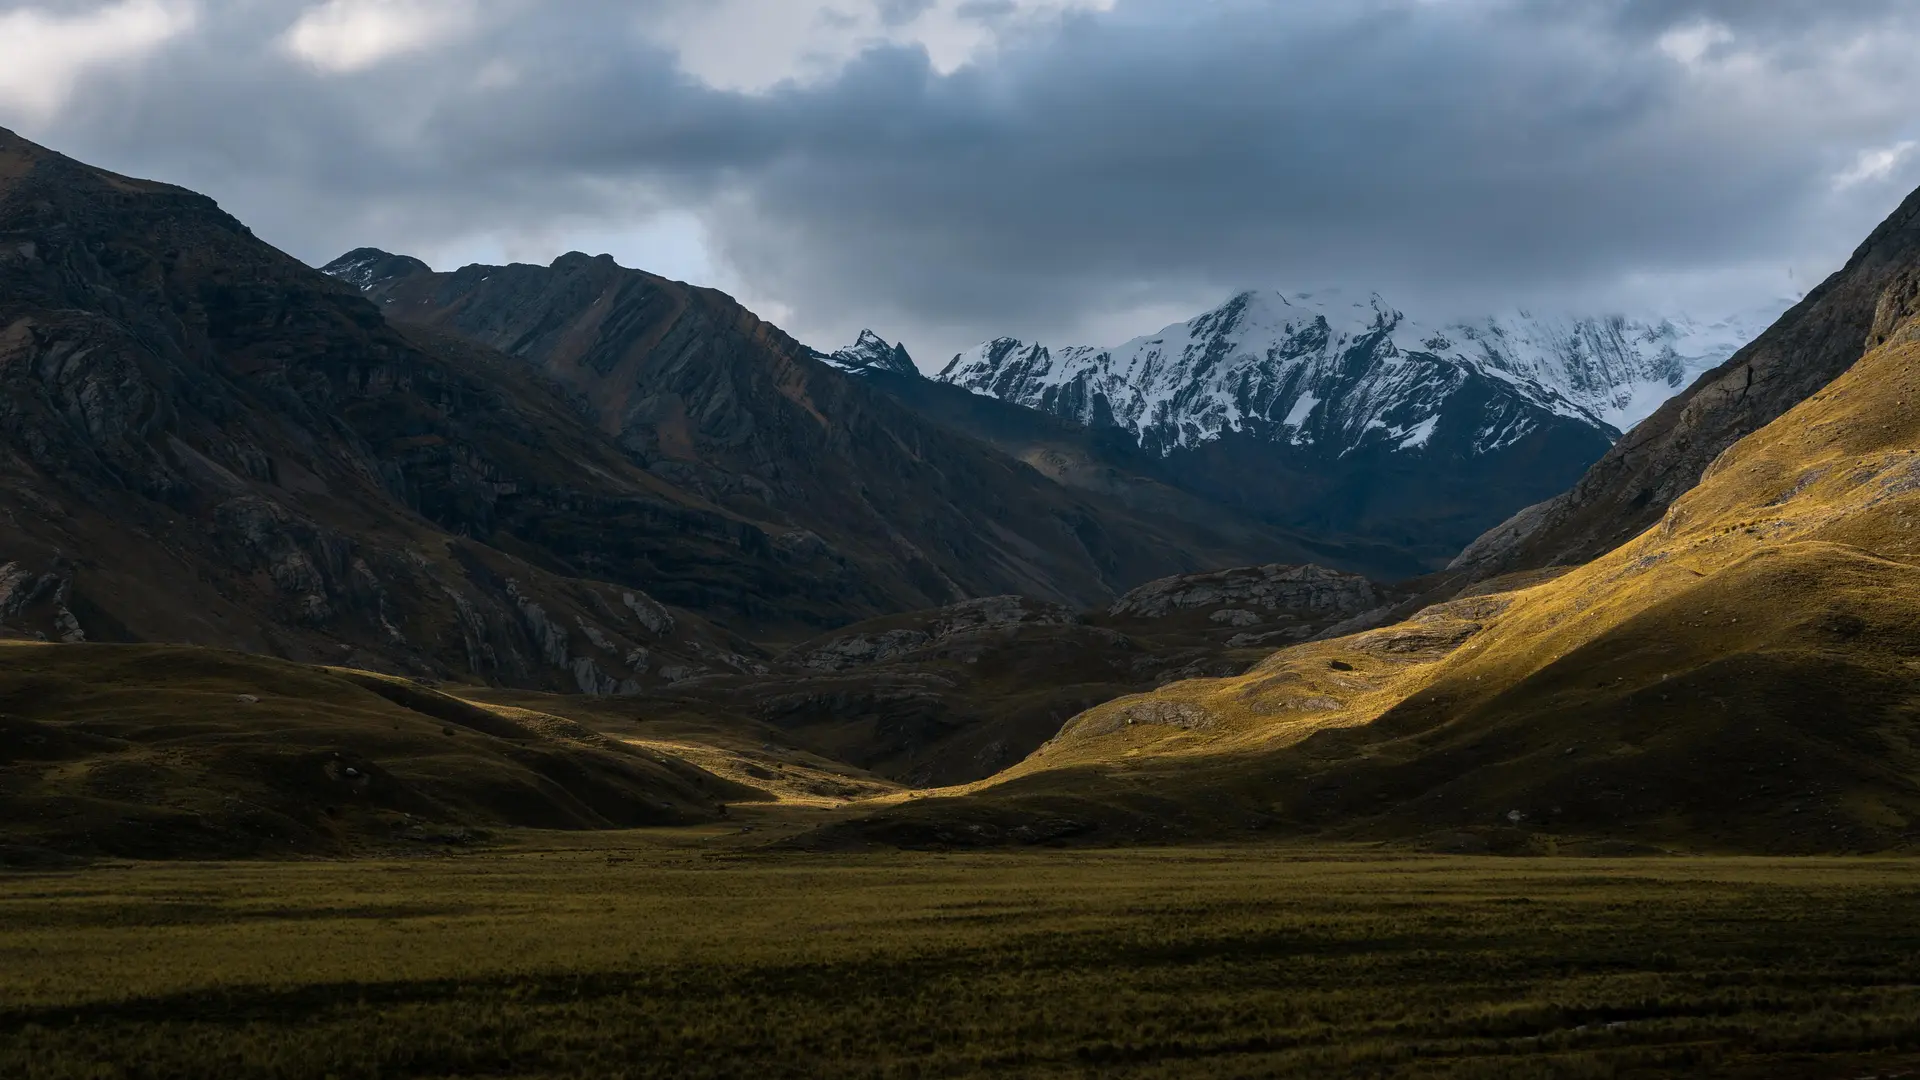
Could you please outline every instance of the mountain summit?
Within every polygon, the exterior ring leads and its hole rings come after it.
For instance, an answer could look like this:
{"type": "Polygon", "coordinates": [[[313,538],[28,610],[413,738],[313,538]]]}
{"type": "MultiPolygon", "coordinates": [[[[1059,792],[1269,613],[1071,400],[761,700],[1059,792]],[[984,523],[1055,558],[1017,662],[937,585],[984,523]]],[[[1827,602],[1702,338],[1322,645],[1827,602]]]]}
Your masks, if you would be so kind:
{"type": "Polygon", "coordinates": [[[831,353],[814,353],[816,358],[849,374],[862,375],[878,371],[912,377],[920,376],[919,370],[903,345],[890,343],[868,328],[861,332],[853,345],[831,353]]]}

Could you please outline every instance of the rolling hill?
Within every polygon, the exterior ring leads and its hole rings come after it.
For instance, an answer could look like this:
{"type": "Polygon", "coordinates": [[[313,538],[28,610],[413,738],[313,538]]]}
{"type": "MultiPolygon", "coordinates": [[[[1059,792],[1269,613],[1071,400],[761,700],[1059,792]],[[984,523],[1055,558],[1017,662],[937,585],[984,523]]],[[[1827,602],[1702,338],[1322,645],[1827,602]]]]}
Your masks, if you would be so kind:
{"type": "Polygon", "coordinates": [[[474,843],[496,828],[596,829],[713,821],[725,814],[724,803],[767,797],[664,754],[636,749],[561,717],[534,710],[476,705],[409,680],[194,647],[7,643],[0,650],[0,863],[34,864],[78,856],[177,858],[279,857],[436,849],[474,843]]]}

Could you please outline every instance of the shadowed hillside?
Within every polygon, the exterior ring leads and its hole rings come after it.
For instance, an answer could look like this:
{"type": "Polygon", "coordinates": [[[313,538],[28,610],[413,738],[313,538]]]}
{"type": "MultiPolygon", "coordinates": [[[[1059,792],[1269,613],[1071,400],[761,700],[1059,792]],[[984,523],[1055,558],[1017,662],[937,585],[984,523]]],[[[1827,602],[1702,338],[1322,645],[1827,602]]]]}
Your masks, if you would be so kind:
{"type": "Polygon", "coordinates": [[[318,669],[234,653],[170,646],[12,644],[0,648],[0,861],[33,861],[67,855],[219,858],[360,853],[472,843],[494,828],[601,829],[715,820],[725,802],[766,797],[666,755],[635,749],[561,717],[531,710],[477,706],[408,680],[343,669],[318,669]]]}
{"type": "Polygon", "coordinates": [[[400,335],[351,290],[261,243],[210,200],[179,188],[107,174],[0,132],[0,627],[57,641],[184,641],[324,663],[605,694],[713,668],[750,669],[752,646],[650,598],[647,584],[673,579],[746,592],[808,566],[775,552],[756,525],[635,468],[612,443],[582,426],[567,399],[517,362],[472,346],[438,349],[400,335]]]}

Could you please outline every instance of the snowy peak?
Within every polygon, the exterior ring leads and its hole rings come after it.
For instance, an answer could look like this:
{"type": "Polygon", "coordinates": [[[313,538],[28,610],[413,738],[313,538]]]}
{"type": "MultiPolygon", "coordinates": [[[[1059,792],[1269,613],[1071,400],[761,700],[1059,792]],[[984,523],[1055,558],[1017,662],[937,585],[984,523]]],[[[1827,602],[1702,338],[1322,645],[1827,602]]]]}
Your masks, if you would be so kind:
{"type": "Polygon", "coordinates": [[[919,371],[904,346],[890,343],[871,330],[863,330],[852,345],[832,353],[814,352],[817,359],[851,374],[863,375],[877,371],[906,376],[919,377],[919,371]]]}
{"type": "Polygon", "coordinates": [[[1705,323],[1685,319],[1512,315],[1431,325],[1414,322],[1377,293],[1248,291],[1207,313],[1113,348],[1060,348],[1000,337],[954,357],[939,380],[1089,424],[1127,428],[1148,448],[1167,453],[1240,432],[1337,457],[1371,445],[1393,452],[1432,452],[1437,431],[1450,451],[1484,455],[1511,445],[1543,426],[1572,422],[1614,439],[1703,372],[1721,363],[1766,324],[1754,318],[1705,323]]]}

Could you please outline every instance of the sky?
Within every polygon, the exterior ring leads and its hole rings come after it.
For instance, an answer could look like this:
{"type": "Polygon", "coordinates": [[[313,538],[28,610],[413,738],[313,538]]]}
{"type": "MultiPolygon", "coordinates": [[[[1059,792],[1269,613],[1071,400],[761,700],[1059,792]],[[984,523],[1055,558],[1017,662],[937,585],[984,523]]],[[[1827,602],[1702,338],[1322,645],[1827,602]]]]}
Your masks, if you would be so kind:
{"type": "Polygon", "coordinates": [[[1920,2],[1879,0],[0,0],[0,125],[92,164],[202,190],[279,248],[316,265],[359,245],[415,255],[444,270],[471,262],[541,262],[574,249],[729,292],[810,344],[832,349],[868,327],[907,346],[925,369],[991,336],[1109,345],[1201,312],[1242,288],[1375,290],[1423,321],[1519,308],[1722,316],[1778,304],[1824,278],[1920,181],[1920,2]]]}

